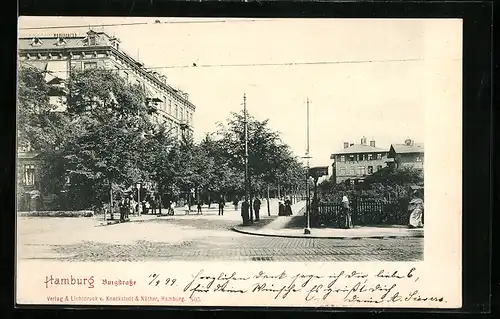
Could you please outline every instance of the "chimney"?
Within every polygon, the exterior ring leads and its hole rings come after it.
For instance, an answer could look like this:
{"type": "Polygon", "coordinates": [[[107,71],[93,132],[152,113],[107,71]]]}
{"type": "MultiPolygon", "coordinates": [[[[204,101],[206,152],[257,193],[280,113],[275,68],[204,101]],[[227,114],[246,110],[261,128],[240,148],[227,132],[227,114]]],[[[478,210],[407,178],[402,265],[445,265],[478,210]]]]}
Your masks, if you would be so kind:
{"type": "Polygon", "coordinates": [[[405,145],[409,146],[413,145],[413,141],[412,140],[408,138],[408,139],[405,140],[405,145]]]}
{"type": "Polygon", "coordinates": [[[349,142],[344,142],[343,145],[344,150],[345,149],[349,147],[349,142]]]}
{"type": "Polygon", "coordinates": [[[362,145],[366,145],[366,137],[362,137],[361,139],[361,143],[362,145]]]}
{"type": "Polygon", "coordinates": [[[376,147],[375,144],[375,140],[371,140],[370,142],[370,146],[372,147],[376,147]]]}

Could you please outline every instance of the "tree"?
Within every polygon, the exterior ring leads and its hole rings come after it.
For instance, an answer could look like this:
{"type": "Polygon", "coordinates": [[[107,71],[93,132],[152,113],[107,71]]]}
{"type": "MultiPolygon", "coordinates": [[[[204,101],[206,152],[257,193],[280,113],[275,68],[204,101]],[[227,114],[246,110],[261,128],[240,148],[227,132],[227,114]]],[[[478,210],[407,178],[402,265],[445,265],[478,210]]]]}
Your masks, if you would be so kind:
{"type": "Polygon", "coordinates": [[[34,67],[20,66],[18,73],[18,112],[17,116],[18,138],[17,142],[20,148],[31,149],[39,151],[52,150],[60,145],[64,139],[65,133],[65,129],[68,124],[66,117],[62,113],[53,112],[57,106],[51,104],[49,98],[50,88],[45,79],[45,74],[34,67]]]}
{"type": "Polygon", "coordinates": [[[67,101],[67,114],[71,122],[71,130],[67,136],[61,153],[65,169],[71,176],[71,183],[68,191],[74,203],[81,207],[87,205],[99,206],[108,199],[108,192],[116,185],[122,189],[148,177],[142,169],[141,162],[148,150],[145,136],[152,131],[153,126],[150,120],[150,114],[154,113],[154,108],[145,103],[146,99],[145,93],[140,86],[128,84],[118,75],[110,71],[99,69],[93,69],[80,72],[73,72],[68,83],[69,93],[67,101]]]}
{"type": "MultiPolygon", "coordinates": [[[[281,182],[291,189],[297,185],[295,177],[301,174],[302,166],[298,160],[293,156],[288,146],[282,142],[279,132],[275,132],[269,128],[268,120],[260,121],[257,120],[249,114],[247,114],[248,138],[248,161],[250,180],[250,190],[251,194],[262,194],[269,184],[277,181],[281,182]]],[[[219,129],[217,133],[219,137],[222,148],[226,150],[225,157],[229,165],[234,168],[239,172],[244,172],[245,167],[244,162],[245,148],[244,117],[244,113],[232,113],[226,124],[219,123],[219,129]]],[[[240,185],[243,184],[243,178],[240,178],[240,185]]]]}

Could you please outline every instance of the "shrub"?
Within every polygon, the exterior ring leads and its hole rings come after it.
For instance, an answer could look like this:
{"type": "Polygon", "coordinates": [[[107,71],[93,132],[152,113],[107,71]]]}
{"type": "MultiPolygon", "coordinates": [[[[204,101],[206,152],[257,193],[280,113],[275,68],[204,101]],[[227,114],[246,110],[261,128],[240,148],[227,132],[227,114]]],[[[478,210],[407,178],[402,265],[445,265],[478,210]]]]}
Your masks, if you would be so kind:
{"type": "Polygon", "coordinates": [[[40,211],[22,212],[18,212],[19,216],[26,217],[90,217],[94,216],[94,215],[93,211],[85,210],[83,211],[40,211]]]}

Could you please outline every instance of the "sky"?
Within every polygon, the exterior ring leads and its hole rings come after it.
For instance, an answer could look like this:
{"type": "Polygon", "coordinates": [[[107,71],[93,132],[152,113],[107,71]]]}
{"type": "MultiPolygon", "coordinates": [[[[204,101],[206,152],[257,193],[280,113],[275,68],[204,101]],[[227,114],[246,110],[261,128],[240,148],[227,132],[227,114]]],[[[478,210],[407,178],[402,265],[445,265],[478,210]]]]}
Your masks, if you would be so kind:
{"type": "MultiPolygon", "coordinates": [[[[125,51],[167,77],[169,84],[188,93],[190,101],[197,107],[194,117],[195,138],[199,140],[208,132],[215,131],[217,122],[226,120],[231,113],[242,110],[243,94],[247,95],[247,107],[250,114],[260,120],[269,119],[270,128],[281,133],[282,140],[289,145],[297,156],[304,156],[306,148],[306,98],[310,99],[310,162],[312,166],[331,165],[330,154],[342,148],[343,141],[359,143],[362,136],[375,140],[377,147],[388,149],[391,143],[402,143],[407,137],[424,143],[425,65],[426,61],[425,38],[431,33],[424,20],[379,19],[253,19],[135,18],[21,17],[19,21],[19,35],[52,35],[56,33],[85,33],[90,25],[100,25],[92,28],[118,37],[125,51]],[[109,26],[108,24],[146,22],[144,25],[109,26]],[[279,64],[283,63],[307,63],[300,65],[263,66],[254,64],[279,64]],[[59,26],[65,28],[21,30],[21,28],[59,26]],[[170,23],[193,21],[204,23],[170,23]],[[82,26],[73,29],[65,26],[82,26]]],[[[448,56],[455,52],[442,52],[448,56]]]]}

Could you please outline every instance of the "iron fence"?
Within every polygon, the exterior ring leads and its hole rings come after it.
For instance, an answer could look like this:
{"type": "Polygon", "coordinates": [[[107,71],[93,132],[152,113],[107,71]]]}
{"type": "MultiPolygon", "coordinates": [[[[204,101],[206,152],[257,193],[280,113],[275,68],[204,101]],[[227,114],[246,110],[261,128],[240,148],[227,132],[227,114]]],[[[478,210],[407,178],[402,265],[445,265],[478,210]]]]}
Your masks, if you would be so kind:
{"type": "MultiPolygon", "coordinates": [[[[408,205],[408,199],[399,199],[399,200],[390,202],[374,200],[363,200],[359,199],[351,201],[351,206],[352,220],[354,224],[359,226],[380,225],[408,225],[409,214],[407,209],[408,205]]],[[[313,204],[311,208],[311,227],[332,227],[336,228],[341,227],[345,224],[345,217],[342,209],[342,205],[338,203],[328,202],[321,202],[316,205],[313,204]]]]}

